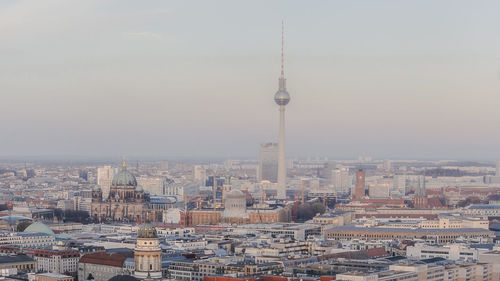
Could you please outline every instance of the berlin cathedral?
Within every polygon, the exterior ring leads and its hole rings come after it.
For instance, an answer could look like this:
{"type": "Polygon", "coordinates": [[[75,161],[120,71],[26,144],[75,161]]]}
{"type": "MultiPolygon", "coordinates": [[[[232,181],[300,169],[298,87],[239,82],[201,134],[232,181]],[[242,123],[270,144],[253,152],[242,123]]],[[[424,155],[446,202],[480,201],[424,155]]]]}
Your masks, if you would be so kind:
{"type": "Polygon", "coordinates": [[[126,222],[135,221],[142,221],[146,212],[148,211],[150,199],[148,192],[144,192],[141,186],[137,184],[135,176],[127,170],[124,161],[122,170],[113,177],[108,198],[102,198],[102,189],[97,185],[92,192],[91,215],[92,219],[97,222],[110,221],[122,221],[126,222]]]}

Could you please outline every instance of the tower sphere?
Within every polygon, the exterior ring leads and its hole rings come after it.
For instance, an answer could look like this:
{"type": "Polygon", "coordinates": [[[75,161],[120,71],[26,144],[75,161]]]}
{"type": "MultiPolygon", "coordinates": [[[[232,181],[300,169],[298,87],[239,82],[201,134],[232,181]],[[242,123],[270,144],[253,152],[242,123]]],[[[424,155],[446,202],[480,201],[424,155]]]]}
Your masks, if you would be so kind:
{"type": "Polygon", "coordinates": [[[288,92],[285,90],[278,90],[275,95],[274,98],[275,102],[279,105],[286,105],[288,104],[290,100],[290,96],[288,92]]]}

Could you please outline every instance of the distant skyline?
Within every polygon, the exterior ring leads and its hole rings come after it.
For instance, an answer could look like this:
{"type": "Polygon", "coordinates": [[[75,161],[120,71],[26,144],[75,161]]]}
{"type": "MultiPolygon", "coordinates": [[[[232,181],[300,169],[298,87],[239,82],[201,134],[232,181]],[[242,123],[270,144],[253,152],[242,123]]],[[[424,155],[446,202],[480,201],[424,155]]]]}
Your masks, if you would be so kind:
{"type": "Polygon", "coordinates": [[[286,123],[287,157],[327,156],[336,159],[352,159],[362,155],[382,159],[445,159],[500,160],[500,109],[500,2],[455,0],[435,1],[256,1],[248,2],[224,1],[70,1],[66,0],[24,1],[5,0],[0,5],[0,159],[29,156],[50,157],[74,156],[103,159],[127,156],[159,159],[200,158],[257,158],[260,143],[278,142],[278,109],[273,100],[280,74],[281,20],[285,20],[285,42],[287,87],[293,98],[287,108],[286,123]]]}

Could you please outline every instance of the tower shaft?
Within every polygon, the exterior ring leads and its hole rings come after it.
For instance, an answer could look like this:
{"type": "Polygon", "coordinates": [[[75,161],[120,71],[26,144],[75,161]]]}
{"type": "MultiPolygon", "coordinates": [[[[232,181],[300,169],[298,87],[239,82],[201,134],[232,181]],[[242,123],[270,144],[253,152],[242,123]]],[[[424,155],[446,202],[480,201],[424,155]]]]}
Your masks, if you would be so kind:
{"type": "Polygon", "coordinates": [[[277,199],[286,199],[286,180],[285,145],[285,106],[290,102],[290,96],[286,88],[286,80],[284,74],[284,26],[282,22],[282,41],[281,64],[281,74],[279,80],[279,88],[274,97],[275,102],[279,105],[280,117],[279,139],[278,144],[278,178],[277,195],[277,199]]]}
{"type": "Polygon", "coordinates": [[[285,160],[286,162],[285,155],[285,106],[281,104],[279,109],[280,115],[279,135],[278,152],[278,186],[277,199],[286,199],[286,165],[285,160]]]}

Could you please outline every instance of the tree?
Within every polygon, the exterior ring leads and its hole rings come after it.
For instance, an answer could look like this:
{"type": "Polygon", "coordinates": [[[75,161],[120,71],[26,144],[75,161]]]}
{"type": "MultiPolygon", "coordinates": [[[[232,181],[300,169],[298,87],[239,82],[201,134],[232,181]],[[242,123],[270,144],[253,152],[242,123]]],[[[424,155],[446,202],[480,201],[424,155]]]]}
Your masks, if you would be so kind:
{"type": "Polygon", "coordinates": [[[88,221],[89,217],[89,213],[87,211],[83,211],[79,210],[78,211],[74,210],[66,210],[65,209],[64,214],[65,221],[72,222],[78,222],[82,223],[88,221]]]}
{"type": "Polygon", "coordinates": [[[63,218],[63,210],[58,208],[59,209],[55,209],[54,211],[54,215],[60,222],[63,218]]]}
{"type": "Polygon", "coordinates": [[[319,214],[323,214],[326,210],[326,208],[323,204],[319,203],[316,203],[312,205],[312,209],[313,209],[315,215],[319,213],[319,214]]]}
{"type": "Polygon", "coordinates": [[[20,222],[17,226],[17,231],[19,232],[23,232],[28,226],[32,224],[32,223],[33,222],[25,220],[27,221],[24,221],[20,222]]]}
{"type": "Polygon", "coordinates": [[[308,203],[303,203],[305,204],[301,204],[298,208],[297,213],[298,220],[302,220],[303,221],[308,220],[314,217],[315,214],[313,209],[311,205],[308,203]]]}
{"type": "Polygon", "coordinates": [[[473,204],[477,204],[481,203],[481,200],[475,197],[468,197],[464,200],[462,200],[457,203],[458,208],[459,207],[464,207],[473,204]]]}

